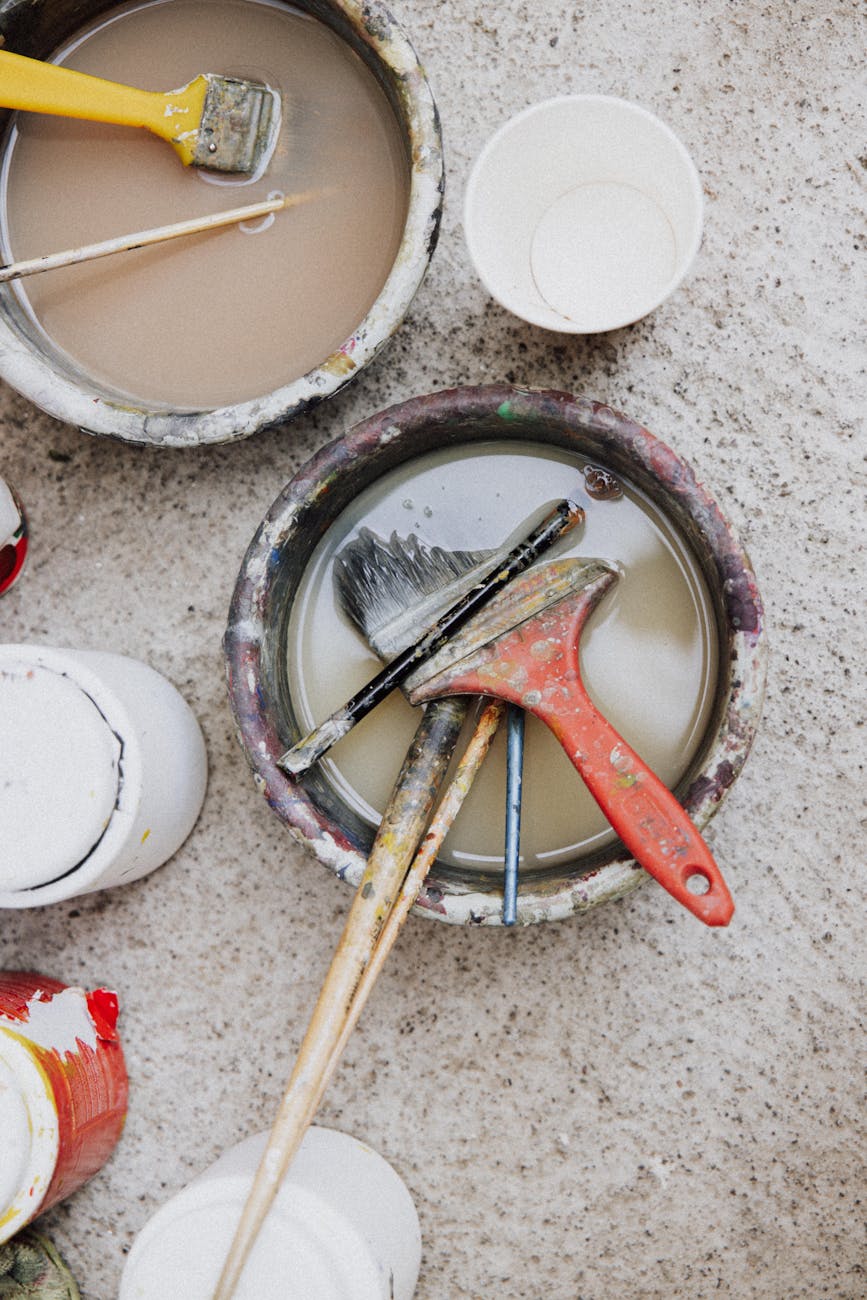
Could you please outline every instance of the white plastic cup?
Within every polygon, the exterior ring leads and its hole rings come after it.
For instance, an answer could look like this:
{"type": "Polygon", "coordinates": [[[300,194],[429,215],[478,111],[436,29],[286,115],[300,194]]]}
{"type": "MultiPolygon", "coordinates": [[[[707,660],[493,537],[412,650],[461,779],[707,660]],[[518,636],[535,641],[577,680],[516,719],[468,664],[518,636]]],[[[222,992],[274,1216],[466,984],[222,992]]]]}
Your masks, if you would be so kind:
{"type": "Polygon", "coordinates": [[[137,879],[159,867],[180,847],[195,823],[203,801],[208,776],[204,740],[194,714],[175,688],[155,670],[135,659],[108,652],[59,649],[21,644],[0,646],[0,908],[24,908],[54,902],[137,879]]]}
{"type": "MultiPolygon", "coordinates": [[[[308,1130],[255,1243],[236,1291],[236,1300],[412,1300],[422,1255],[418,1216],[408,1190],[393,1168],[376,1152],[349,1135],[316,1126],[308,1130]]],[[[121,1280],[119,1300],[163,1300],[169,1296],[183,1296],[184,1300],[207,1300],[211,1298],[268,1138],[264,1133],[249,1138],[233,1148],[157,1212],[144,1227],[133,1244],[121,1280]]]]}
{"type": "Polygon", "coordinates": [[[470,256],[486,289],[502,306],[529,323],[563,333],[588,334],[624,327],[650,313],[682,282],[699,248],[702,228],[703,195],[697,171],[681,141],[665,124],[641,106],[602,94],[557,97],[532,105],[505,123],[486,144],[471,171],[465,195],[464,228],[470,256]]]}

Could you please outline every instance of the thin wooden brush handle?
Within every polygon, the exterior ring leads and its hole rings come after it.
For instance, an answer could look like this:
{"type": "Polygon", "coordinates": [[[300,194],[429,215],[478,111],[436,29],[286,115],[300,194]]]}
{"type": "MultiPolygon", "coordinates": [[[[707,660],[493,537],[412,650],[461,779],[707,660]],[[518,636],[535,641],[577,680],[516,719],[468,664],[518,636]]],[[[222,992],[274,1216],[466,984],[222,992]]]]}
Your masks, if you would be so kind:
{"type": "Polygon", "coordinates": [[[214,1300],[230,1300],[248,1256],[289,1165],[310,1122],[350,1008],[364,972],[424,831],[469,706],[468,700],[439,701],[425,710],[391,797],[301,1047],[214,1295],[214,1300]]]}
{"type": "Polygon", "coordinates": [[[90,244],[0,266],[0,284],[46,271],[91,261],[116,253],[135,249],[257,218],[307,202],[320,195],[322,191],[311,191],[273,198],[176,223],[135,232],[90,244]]]}
{"type": "Polygon", "coordinates": [[[572,500],[563,500],[557,504],[536,529],[454,606],[440,617],[434,626],[398,656],[345,705],[295,745],[277,761],[286,773],[296,775],[306,770],[418,667],[434,656],[471,617],[553,545],[561,537],[584,520],[584,510],[572,500]]]}
{"type": "Polygon", "coordinates": [[[347,1016],[308,1118],[309,1124],[313,1117],[376,980],[412,908],[416,902],[430,870],[448,833],[470,790],[502,719],[506,706],[499,700],[489,700],[486,705],[470,739],[453,778],[450,782],[404,880],[399,896],[384,925],[369,962],[364,971],[349,1008],[347,1016]]]}

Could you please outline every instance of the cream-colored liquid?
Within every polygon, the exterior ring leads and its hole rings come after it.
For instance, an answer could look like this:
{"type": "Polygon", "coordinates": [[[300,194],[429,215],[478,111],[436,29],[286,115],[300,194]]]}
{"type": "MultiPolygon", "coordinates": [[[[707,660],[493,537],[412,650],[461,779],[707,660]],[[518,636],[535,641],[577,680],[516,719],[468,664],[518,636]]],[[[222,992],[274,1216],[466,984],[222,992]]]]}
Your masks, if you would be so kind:
{"type": "Polygon", "coordinates": [[[183,166],[172,148],[146,131],[21,113],[6,150],[4,252],[8,260],[31,257],[264,199],[273,192],[328,191],[315,201],[255,222],[252,228],[233,227],[30,278],[18,286],[47,335],[89,374],[123,394],[180,408],[205,409],[262,395],[299,377],[326,358],[350,336],[376,299],[395,260],[406,214],[409,174],[398,126],[382,90],[362,60],[326,26],[269,0],[163,0],[116,11],[61,52],[58,61],[79,70],[155,91],[179,87],[203,71],[263,81],[282,94],[283,118],[275,154],[260,180],[221,177],[183,166]]]}
{"type": "MultiPolygon", "coordinates": [[[[423,457],[372,486],[336,521],[311,559],[296,600],[289,629],[289,677],[302,729],[322,720],[374,675],[381,665],[336,605],[332,581],[332,557],[363,525],[383,536],[417,534],[427,542],[455,550],[496,547],[539,507],[570,494],[587,510],[584,528],[557,548],[556,555],[595,556],[617,564],[622,577],[588,622],[581,640],[582,675],[594,702],[667,785],[676,785],[707,728],[717,667],[712,614],[708,593],[687,548],[648,500],[628,486],[621,500],[595,501],[586,494],[579,459],[537,446],[498,443],[423,457]]],[[[604,845],[614,834],[558,743],[542,723],[527,716],[521,849],[523,870],[551,866],[604,845]]],[[[323,762],[323,771],[346,802],[376,826],[420,716],[397,691],[342,740],[323,762]]],[[[440,854],[451,864],[493,870],[502,864],[505,805],[505,742],[500,734],[440,854]]]]}

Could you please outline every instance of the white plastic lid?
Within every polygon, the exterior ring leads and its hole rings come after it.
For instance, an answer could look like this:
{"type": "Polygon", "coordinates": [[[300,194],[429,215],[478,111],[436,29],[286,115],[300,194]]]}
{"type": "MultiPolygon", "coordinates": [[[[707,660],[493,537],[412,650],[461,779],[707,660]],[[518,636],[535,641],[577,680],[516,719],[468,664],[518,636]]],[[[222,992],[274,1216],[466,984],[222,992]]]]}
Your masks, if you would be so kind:
{"type": "MultiPolygon", "coordinates": [[[[370,1249],[353,1226],[318,1196],[304,1188],[284,1185],[260,1232],[235,1293],[236,1300],[385,1300],[388,1294],[370,1249]]],[[[225,1175],[189,1186],[153,1216],[134,1242],[121,1280],[120,1300],[163,1300],[168,1296],[183,1296],[185,1300],[211,1300],[250,1185],[250,1178],[239,1175],[225,1175]]]]}
{"type": "Polygon", "coordinates": [[[32,888],[62,876],[85,860],[103,835],[117,802],[120,777],[121,743],[92,699],[67,675],[24,661],[5,666],[0,675],[0,713],[3,743],[0,752],[0,825],[4,829],[0,849],[0,889],[8,891],[32,888]]]}
{"type": "Polygon", "coordinates": [[[21,1042],[15,1031],[0,1025],[0,1242],[6,1240],[36,1214],[53,1175],[59,1140],[56,1112],[46,1079],[34,1060],[27,1045],[21,1042]]]}

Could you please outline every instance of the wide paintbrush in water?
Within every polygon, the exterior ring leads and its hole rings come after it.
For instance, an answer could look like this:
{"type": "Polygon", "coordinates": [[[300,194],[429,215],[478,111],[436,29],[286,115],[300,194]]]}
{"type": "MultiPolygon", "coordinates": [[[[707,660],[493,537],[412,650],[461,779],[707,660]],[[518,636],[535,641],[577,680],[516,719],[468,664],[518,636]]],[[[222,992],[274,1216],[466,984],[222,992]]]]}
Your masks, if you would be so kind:
{"type": "Polygon", "coordinates": [[[140,89],[0,50],[0,104],[8,108],[144,128],[171,144],[184,164],[223,172],[253,174],[267,161],[279,128],[280,104],[278,96],[264,84],[204,72],[178,90],[159,92],[140,89]]]}

